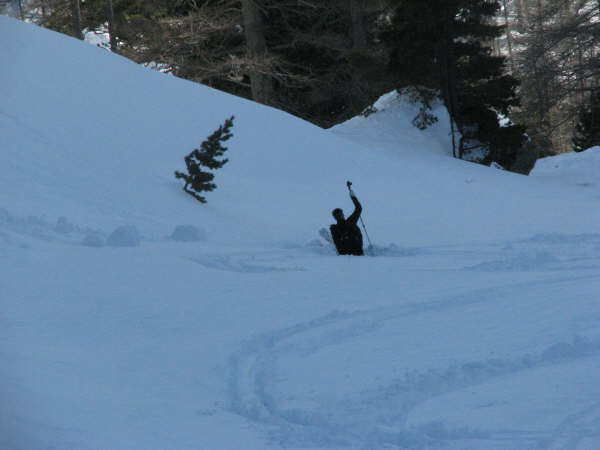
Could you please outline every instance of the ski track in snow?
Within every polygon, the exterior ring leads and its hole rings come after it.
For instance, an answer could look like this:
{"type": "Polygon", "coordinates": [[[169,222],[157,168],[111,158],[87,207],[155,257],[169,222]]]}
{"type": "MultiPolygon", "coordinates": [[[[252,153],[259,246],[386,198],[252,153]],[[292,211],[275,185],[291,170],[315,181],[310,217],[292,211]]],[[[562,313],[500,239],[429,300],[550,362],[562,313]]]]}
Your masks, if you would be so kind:
{"type": "Polygon", "coordinates": [[[279,272],[290,272],[305,271],[306,269],[300,266],[285,266],[285,261],[281,262],[277,260],[277,265],[274,264],[273,258],[266,258],[247,253],[246,254],[224,255],[207,255],[200,257],[193,257],[188,259],[207,268],[240,273],[256,273],[279,272]]]}
{"type": "Polygon", "coordinates": [[[277,348],[294,339],[301,340],[304,333],[322,329],[324,335],[329,328],[346,324],[346,328],[335,333],[335,341],[322,340],[312,351],[331,345],[338,339],[354,338],[370,331],[373,325],[361,327],[351,320],[369,317],[375,322],[389,318],[390,310],[378,313],[365,311],[351,313],[335,312],[327,316],[249,340],[230,358],[229,390],[231,410],[251,420],[274,426],[271,438],[281,445],[323,445],[356,448],[369,445],[392,446],[399,448],[447,448],[448,442],[475,439],[494,442],[514,448],[575,449],[577,442],[586,437],[600,435],[600,404],[567,418],[548,438],[538,432],[525,432],[521,430],[490,430],[446,429],[443,425],[431,424],[420,428],[397,431],[387,430],[383,422],[386,412],[396,415],[395,420],[402,422],[415,406],[433,397],[484,383],[498,377],[510,376],[532,369],[569,362],[579,358],[600,355],[600,340],[578,343],[559,343],[538,354],[529,354],[516,359],[475,361],[441,370],[410,374],[402,379],[331,407],[331,414],[326,410],[321,412],[294,409],[286,410],[278,406],[278,399],[269,393],[269,384],[278,356],[277,348]],[[354,416],[334,417],[333,412],[340,411],[355,411],[354,416]]]}
{"type": "MultiPolygon", "coordinates": [[[[575,414],[568,416],[552,434],[550,438],[541,442],[538,448],[550,450],[562,450],[577,449],[580,442],[591,437],[600,442],[600,402],[575,414]]],[[[594,448],[590,446],[585,448],[594,448]]]]}
{"type": "MultiPolygon", "coordinates": [[[[471,445],[487,444],[485,448],[509,448],[575,449],[582,439],[600,436],[600,403],[568,417],[555,429],[547,432],[499,429],[495,430],[447,429],[443,423],[433,423],[414,428],[403,426],[410,411],[423,402],[438,396],[488,382],[503,377],[510,377],[531,370],[569,363],[585,358],[600,356],[600,339],[577,338],[570,342],[557,342],[534,354],[528,353],[513,358],[477,360],[449,366],[444,369],[410,373],[387,384],[368,391],[353,393],[352,397],[315,410],[297,409],[285,409],[280,398],[272,392],[279,358],[295,353],[298,357],[375,332],[388,321],[403,320],[428,312],[441,312],[483,302],[489,302],[507,295],[512,289],[547,285],[548,281],[521,283],[500,288],[478,289],[468,293],[431,302],[382,309],[345,312],[334,311],[327,315],[283,329],[259,335],[244,342],[239,350],[230,357],[228,384],[231,411],[267,426],[271,431],[270,437],[276,444],[284,446],[325,446],[353,448],[429,448],[461,448],[471,445]],[[386,420],[393,416],[394,427],[386,427],[386,420]],[[349,411],[340,417],[339,411],[349,411]]],[[[558,285],[576,281],[576,277],[564,277],[549,283],[558,285]]]]}

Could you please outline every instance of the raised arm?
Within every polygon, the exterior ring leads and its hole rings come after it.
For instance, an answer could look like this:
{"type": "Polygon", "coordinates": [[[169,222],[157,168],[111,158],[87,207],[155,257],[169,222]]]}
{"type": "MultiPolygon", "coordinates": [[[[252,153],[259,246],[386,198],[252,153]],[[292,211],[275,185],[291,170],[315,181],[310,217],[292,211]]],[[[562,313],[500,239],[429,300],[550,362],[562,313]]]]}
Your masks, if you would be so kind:
{"type": "Polygon", "coordinates": [[[355,206],[355,210],[354,211],[347,219],[348,222],[357,223],[362,211],[362,207],[352,189],[350,189],[350,196],[355,206]]]}

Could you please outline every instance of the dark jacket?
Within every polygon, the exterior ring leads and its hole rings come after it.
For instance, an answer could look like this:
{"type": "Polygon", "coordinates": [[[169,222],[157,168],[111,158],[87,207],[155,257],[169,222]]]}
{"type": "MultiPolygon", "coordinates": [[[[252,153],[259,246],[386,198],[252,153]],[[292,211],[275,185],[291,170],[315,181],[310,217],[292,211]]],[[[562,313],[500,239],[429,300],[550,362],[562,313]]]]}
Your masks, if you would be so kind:
{"type": "Polygon", "coordinates": [[[355,210],[350,216],[340,223],[332,224],[330,227],[332,237],[339,255],[363,255],[363,240],[361,232],[357,224],[359,218],[362,211],[362,207],[358,200],[354,195],[351,198],[355,206],[355,210]]]}

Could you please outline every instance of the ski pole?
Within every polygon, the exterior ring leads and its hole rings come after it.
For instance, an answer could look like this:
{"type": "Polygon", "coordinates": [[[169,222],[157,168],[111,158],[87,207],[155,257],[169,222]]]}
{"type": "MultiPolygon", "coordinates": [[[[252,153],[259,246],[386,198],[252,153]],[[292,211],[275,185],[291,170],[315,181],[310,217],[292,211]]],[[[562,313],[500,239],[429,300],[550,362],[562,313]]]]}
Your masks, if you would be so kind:
{"type": "MultiPolygon", "coordinates": [[[[362,217],[359,217],[360,221],[366,236],[369,243],[369,248],[373,248],[371,241],[363,221],[362,217]]],[[[347,181],[347,186],[350,193],[352,194],[352,188],[351,190],[352,183],[351,181],[347,181]]]]}

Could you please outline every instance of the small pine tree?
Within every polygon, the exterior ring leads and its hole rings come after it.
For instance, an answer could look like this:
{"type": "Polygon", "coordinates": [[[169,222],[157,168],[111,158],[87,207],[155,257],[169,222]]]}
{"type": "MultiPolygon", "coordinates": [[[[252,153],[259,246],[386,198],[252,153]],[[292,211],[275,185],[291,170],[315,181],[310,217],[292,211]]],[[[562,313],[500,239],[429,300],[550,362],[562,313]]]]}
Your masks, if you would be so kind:
{"type": "Polygon", "coordinates": [[[591,147],[600,145],[600,90],[598,90],[590,97],[590,103],[580,110],[574,134],[573,143],[573,150],[576,152],[581,152],[591,147]]]}
{"type": "Polygon", "coordinates": [[[218,169],[224,166],[228,161],[228,159],[217,160],[216,158],[221,157],[228,148],[221,145],[221,143],[229,139],[234,135],[229,131],[233,125],[234,116],[232,116],[203,142],[201,144],[200,149],[195,149],[188,155],[184,158],[187,168],[188,174],[177,171],[175,171],[175,178],[185,180],[184,191],[191,195],[202,203],[206,203],[206,199],[198,192],[207,191],[212,191],[216,188],[216,184],[212,183],[215,174],[201,170],[201,165],[210,169],[218,169]]]}

